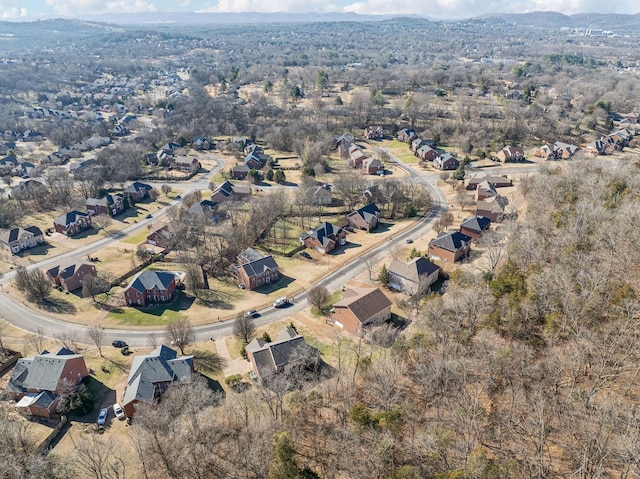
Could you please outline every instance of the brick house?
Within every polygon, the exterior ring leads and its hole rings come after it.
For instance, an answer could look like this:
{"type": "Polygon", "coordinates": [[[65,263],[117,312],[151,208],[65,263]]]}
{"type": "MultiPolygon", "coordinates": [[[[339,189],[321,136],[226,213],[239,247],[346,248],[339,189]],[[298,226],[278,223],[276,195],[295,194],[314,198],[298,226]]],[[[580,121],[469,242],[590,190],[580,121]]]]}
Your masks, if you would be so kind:
{"type": "Polygon", "coordinates": [[[45,273],[47,277],[54,286],[60,286],[66,291],[73,291],[82,287],[83,279],[89,276],[97,276],[96,268],[93,264],[86,261],[73,261],[65,263],[49,268],[45,273]]]}
{"type": "Polygon", "coordinates": [[[250,198],[252,194],[251,186],[234,184],[228,181],[226,181],[214,189],[210,200],[218,204],[225,201],[241,201],[250,198]]]}
{"type": "Polygon", "coordinates": [[[117,194],[113,195],[109,194],[101,198],[88,198],[85,203],[87,211],[90,215],[109,215],[114,216],[124,211],[125,210],[124,197],[122,194],[117,194]]]}
{"type": "Polygon", "coordinates": [[[378,224],[380,219],[380,210],[375,203],[370,203],[365,206],[348,214],[346,218],[349,225],[353,228],[363,230],[368,232],[375,228],[378,224]]]}
{"type": "Polygon", "coordinates": [[[56,353],[50,353],[46,350],[35,356],[24,358],[18,360],[7,385],[6,390],[17,403],[16,407],[19,411],[36,416],[49,417],[56,412],[58,403],[58,395],[62,386],[66,383],[76,386],[88,373],[84,356],[74,353],[66,348],[62,348],[56,353]]]}
{"type": "Polygon", "coordinates": [[[140,201],[148,197],[150,192],[153,188],[151,185],[137,181],[126,187],[123,191],[125,195],[130,195],[134,201],[140,201]]]}
{"type": "Polygon", "coordinates": [[[493,183],[487,181],[483,181],[478,183],[476,187],[475,201],[481,201],[493,197],[497,197],[498,193],[496,188],[493,183]]]}
{"type": "Polygon", "coordinates": [[[449,153],[445,153],[433,159],[434,167],[443,170],[456,170],[460,165],[459,161],[456,157],[449,153]]]}
{"type": "Polygon", "coordinates": [[[262,286],[277,282],[281,276],[278,265],[272,255],[267,256],[263,255],[253,248],[248,248],[242,252],[237,257],[238,263],[234,268],[239,286],[244,289],[249,290],[254,290],[262,286]]]}
{"type": "Polygon", "coordinates": [[[495,187],[495,188],[508,187],[512,186],[512,181],[503,176],[476,174],[472,176],[465,180],[466,189],[472,191],[477,189],[478,185],[484,182],[487,182],[495,187]]]}
{"type": "Polygon", "coordinates": [[[410,295],[420,294],[421,295],[428,291],[429,287],[438,280],[439,273],[441,268],[422,256],[420,256],[406,263],[393,259],[388,269],[390,287],[410,295]]]}
{"type": "Polygon", "coordinates": [[[300,240],[307,248],[314,249],[325,254],[330,252],[346,243],[346,238],[347,232],[342,228],[327,222],[323,222],[312,230],[300,236],[300,240]]]}
{"type": "Polygon", "coordinates": [[[416,152],[416,156],[424,161],[433,161],[440,156],[440,152],[434,148],[428,145],[422,145],[416,152]]]}
{"type": "Polygon", "coordinates": [[[332,192],[331,185],[324,184],[326,185],[321,185],[316,187],[313,192],[313,205],[332,205],[332,192]]]}
{"type": "Polygon", "coordinates": [[[74,210],[60,216],[54,220],[54,227],[55,231],[70,237],[82,231],[91,227],[91,216],[87,213],[74,210]]]}
{"type": "Polygon", "coordinates": [[[234,166],[231,170],[231,177],[236,180],[245,180],[247,177],[249,173],[250,169],[250,167],[245,164],[239,164],[234,166]]]}
{"type": "Polygon", "coordinates": [[[189,172],[193,172],[198,170],[201,166],[200,162],[195,158],[177,157],[173,163],[175,168],[181,171],[189,172]]]}
{"type": "Polygon", "coordinates": [[[37,226],[30,226],[26,228],[15,228],[0,231],[0,244],[10,251],[11,253],[16,254],[25,249],[31,248],[44,243],[44,237],[42,231],[37,226]]]}
{"type": "Polygon", "coordinates": [[[482,216],[472,216],[463,220],[460,225],[459,231],[464,234],[470,237],[474,240],[476,240],[485,232],[489,230],[491,225],[491,221],[488,217],[482,216]]]}
{"type": "Polygon", "coordinates": [[[266,342],[258,338],[253,339],[246,347],[247,358],[250,362],[253,370],[260,381],[264,381],[277,374],[282,373],[288,373],[291,368],[290,360],[298,348],[303,347],[306,343],[303,336],[299,335],[296,330],[290,327],[285,327],[274,341],[266,342]]]}
{"type": "Polygon", "coordinates": [[[384,131],[382,127],[383,126],[377,126],[375,127],[369,126],[364,129],[363,135],[366,139],[370,139],[377,140],[382,139],[384,136],[384,131]]]}
{"type": "Polygon", "coordinates": [[[175,274],[171,272],[149,270],[138,273],[124,291],[124,296],[127,304],[131,306],[145,306],[153,304],[170,302],[176,294],[177,283],[175,274]]]}
{"type": "Polygon", "coordinates": [[[499,223],[503,221],[505,214],[505,209],[508,204],[507,198],[499,195],[494,197],[489,197],[476,202],[476,216],[484,216],[490,219],[492,222],[499,223]]]}
{"type": "Polygon", "coordinates": [[[403,142],[407,143],[411,143],[417,137],[417,133],[412,129],[405,128],[397,132],[397,140],[403,142]]]}
{"type": "Polygon", "coordinates": [[[176,239],[174,233],[170,229],[168,225],[166,225],[149,234],[146,238],[146,243],[157,246],[167,249],[172,247],[176,239]]]}
{"type": "Polygon", "coordinates": [[[348,156],[347,163],[349,167],[361,169],[365,160],[368,160],[369,158],[358,145],[352,143],[348,149],[348,156]]]}
{"type": "Polygon", "coordinates": [[[196,136],[192,137],[192,146],[195,150],[200,151],[205,150],[209,150],[212,148],[212,144],[209,140],[209,139],[203,136],[196,136]]]}
{"type": "Polygon", "coordinates": [[[496,157],[502,162],[519,162],[525,160],[525,155],[523,147],[506,146],[496,153],[496,157]]]}
{"type": "Polygon", "coordinates": [[[455,232],[442,232],[437,238],[433,239],[429,242],[428,253],[429,257],[438,260],[450,262],[454,262],[466,257],[470,251],[470,247],[471,237],[457,231],[455,232]]]}
{"type": "Polygon", "coordinates": [[[382,162],[378,159],[367,157],[362,163],[362,173],[370,175],[384,175],[385,168],[382,162]]]}
{"type": "Polygon", "coordinates": [[[150,405],[155,404],[164,392],[175,385],[186,384],[192,381],[195,370],[193,356],[178,356],[177,351],[162,344],[148,355],[136,355],[132,364],[125,389],[122,404],[123,409],[127,417],[132,418],[135,414],[138,402],[150,405]]]}
{"type": "Polygon", "coordinates": [[[330,318],[333,323],[345,331],[355,335],[365,337],[369,335],[371,327],[379,325],[391,318],[391,309],[392,303],[379,288],[347,288],[343,293],[343,298],[335,304],[332,309],[330,318]]]}

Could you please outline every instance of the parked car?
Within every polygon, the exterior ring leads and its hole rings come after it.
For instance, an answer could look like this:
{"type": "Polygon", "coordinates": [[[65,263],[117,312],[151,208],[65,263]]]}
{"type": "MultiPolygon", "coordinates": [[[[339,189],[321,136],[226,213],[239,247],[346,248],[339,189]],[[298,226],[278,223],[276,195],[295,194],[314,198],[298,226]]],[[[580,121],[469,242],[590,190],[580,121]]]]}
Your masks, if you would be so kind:
{"type": "Polygon", "coordinates": [[[108,409],[106,408],[102,408],[104,409],[101,409],[97,419],[97,424],[99,425],[103,425],[107,422],[106,421],[108,414],[108,409]]]}
{"type": "Polygon", "coordinates": [[[116,418],[120,420],[125,418],[125,414],[122,408],[118,403],[114,403],[112,407],[116,418]]]}
{"type": "Polygon", "coordinates": [[[258,314],[257,310],[253,309],[244,313],[244,317],[247,318],[254,318],[254,317],[258,316],[258,314]]]}
{"type": "Polygon", "coordinates": [[[151,215],[150,213],[146,215],[145,218],[148,219],[152,218],[152,213],[151,215]]]}
{"type": "Polygon", "coordinates": [[[302,251],[301,253],[300,251],[300,256],[301,256],[308,259],[312,259],[312,258],[306,251],[302,251]]]}
{"type": "Polygon", "coordinates": [[[112,342],[112,346],[116,348],[123,348],[128,346],[127,343],[121,340],[115,340],[112,342]]]}
{"type": "Polygon", "coordinates": [[[274,302],[273,305],[275,308],[284,307],[290,304],[289,300],[285,297],[283,297],[285,296],[277,298],[274,302]]]}

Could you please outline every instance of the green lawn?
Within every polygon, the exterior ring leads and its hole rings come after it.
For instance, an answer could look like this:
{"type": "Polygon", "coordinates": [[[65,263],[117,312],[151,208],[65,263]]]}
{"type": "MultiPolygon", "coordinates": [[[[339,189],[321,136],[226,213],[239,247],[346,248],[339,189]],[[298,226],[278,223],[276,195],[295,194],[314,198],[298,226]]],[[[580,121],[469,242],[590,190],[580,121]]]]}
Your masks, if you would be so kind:
{"type": "Polygon", "coordinates": [[[137,326],[152,326],[165,325],[179,319],[188,319],[186,312],[193,302],[193,298],[186,297],[183,293],[178,293],[178,296],[171,303],[140,308],[125,306],[115,311],[108,312],[107,318],[112,319],[118,324],[122,325],[137,326]]]}
{"type": "Polygon", "coordinates": [[[141,231],[136,234],[131,236],[124,240],[123,241],[124,243],[131,244],[139,244],[145,241],[146,237],[149,235],[149,231],[145,229],[141,231]]]}

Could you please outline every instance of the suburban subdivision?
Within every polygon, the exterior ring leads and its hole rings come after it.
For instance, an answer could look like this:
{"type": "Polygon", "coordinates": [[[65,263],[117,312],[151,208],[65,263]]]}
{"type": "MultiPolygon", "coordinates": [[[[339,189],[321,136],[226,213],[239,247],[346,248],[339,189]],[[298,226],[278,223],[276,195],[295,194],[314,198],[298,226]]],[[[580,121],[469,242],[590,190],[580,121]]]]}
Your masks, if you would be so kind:
{"type": "Polygon", "coordinates": [[[560,13],[499,14],[455,20],[356,13],[309,15],[157,12],[152,1],[147,13],[0,22],[0,397],[0,476],[8,478],[361,478],[636,477],[640,472],[637,411],[639,352],[638,217],[640,148],[636,137],[640,99],[637,15],[567,15],[560,13]]]}

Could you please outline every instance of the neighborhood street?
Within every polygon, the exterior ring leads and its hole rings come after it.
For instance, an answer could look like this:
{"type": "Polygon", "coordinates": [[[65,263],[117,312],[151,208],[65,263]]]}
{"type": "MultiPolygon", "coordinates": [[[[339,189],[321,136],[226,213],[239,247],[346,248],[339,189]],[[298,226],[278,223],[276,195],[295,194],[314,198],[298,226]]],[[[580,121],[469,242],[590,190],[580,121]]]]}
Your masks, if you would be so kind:
{"type": "MultiPolygon", "coordinates": [[[[377,264],[395,252],[406,246],[407,239],[416,239],[432,230],[433,222],[449,207],[446,198],[437,186],[439,173],[424,174],[395,158],[391,158],[394,163],[407,172],[409,176],[427,187],[433,199],[433,206],[429,213],[411,227],[371,249],[315,283],[326,287],[331,291],[338,290],[347,282],[366,270],[369,262],[377,264]]],[[[45,336],[50,337],[63,331],[75,335],[78,341],[91,343],[84,326],[61,321],[47,316],[42,312],[24,304],[18,304],[5,294],[0,294],[0,309],[2,317],[14,326],[30,332],[36,332],[39,328],[45,336]]],[[[67,258],[87,256],[114,241],[119,240],[146,227],[149,220],[144,220],[123,230],[115,237],[108,237],[59,256],[34,264],[30,268],[44,268],[67,258]]],[[[289,307],[280,309],[270,307],[260,311],[260,317],[255,320],[256,326],[262,326],[279,320],[307,307],[307,292],[305,291],[291,298],[292,303],[289,307]]],[[[148,336],[153,331],[149,329],[105,329],[104,340],[106,345],[117,339],[126,340],[131,346],[138,347],[146,345],[148,336]]],[[[198,341],[232,335],[233,320],[194,327],[198,341]]],[[[208,188],[209,178],[216,174],[223,166],[222,160],[217,160],[218,164],[209,174],[193,182],[176,185],[184,192],[208,188]]],[[[0,278],[0,289],[15,275],[12,271],[0,278]]],[[[169,206],[155,214],[154,221],[165,215],[169,206]]],[[[157,333],[164,333],[161,328],[157,333]]],[[[171,205],[178,204],[174,200],[171,205]]]]}

